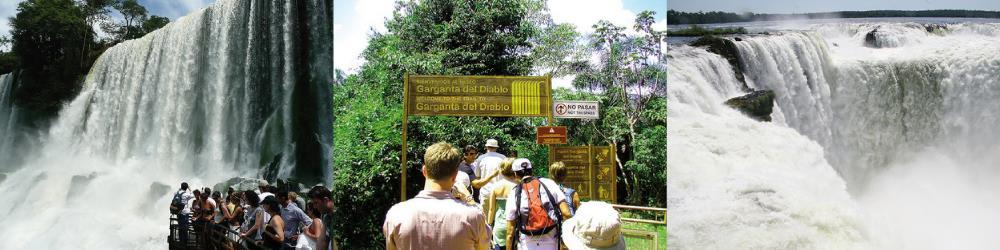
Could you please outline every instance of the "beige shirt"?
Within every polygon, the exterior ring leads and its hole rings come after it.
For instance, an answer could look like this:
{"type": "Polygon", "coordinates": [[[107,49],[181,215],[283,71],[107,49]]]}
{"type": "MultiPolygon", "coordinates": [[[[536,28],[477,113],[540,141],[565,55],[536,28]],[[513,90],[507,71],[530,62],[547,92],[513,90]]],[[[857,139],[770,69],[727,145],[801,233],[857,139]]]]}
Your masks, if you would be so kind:
{"type": "Polygon", "coordinates": [[[487,230],[484,216],[475,206],[469,206],[455,199],[450,192],[444,191],[421,191],[421,192],[412,199],[395,205],[388,211],[382,232],[386,235],[386,248],[407,250],[412,249],[469,249],[484,250],[489,247],[491,235],[487,230]]]}

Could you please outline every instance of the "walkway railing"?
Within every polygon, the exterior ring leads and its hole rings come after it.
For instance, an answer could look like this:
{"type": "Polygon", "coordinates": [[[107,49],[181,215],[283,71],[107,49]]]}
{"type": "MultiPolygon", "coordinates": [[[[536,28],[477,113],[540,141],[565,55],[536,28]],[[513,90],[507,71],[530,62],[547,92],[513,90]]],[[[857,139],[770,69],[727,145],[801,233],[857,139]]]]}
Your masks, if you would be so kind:
{"type": "Polygon", "coordinates": [[[662,208],[635,206],[612,204],[612,207],[621,212],[627,212],[622,214],[621,221],[632,224],[625,227],[622,232],[626,240],[628,249],[644,249],[657,250],[666,249],[666,242],[667,210],[662,208]],[[637,217],[647,217],[645,218],[635,218],[637,217]],[[658,218],[662,216],[662,219],[658,218]]]}
{"type": "Polygon", "coordinates": [[[189,222],[186,228],[181,227],[176,215],[171,215],[170,220],[170,234],[167,240],[170,249],[196,249],[251,250],[264,249],[261,245],[249,238],[241,236],[239,232],[217,224],[200,222],[189,222]],[[181,237],[185,234],[188,237],[181,237]],[[186,241],[181,239],[186,238],[186,241]]]}

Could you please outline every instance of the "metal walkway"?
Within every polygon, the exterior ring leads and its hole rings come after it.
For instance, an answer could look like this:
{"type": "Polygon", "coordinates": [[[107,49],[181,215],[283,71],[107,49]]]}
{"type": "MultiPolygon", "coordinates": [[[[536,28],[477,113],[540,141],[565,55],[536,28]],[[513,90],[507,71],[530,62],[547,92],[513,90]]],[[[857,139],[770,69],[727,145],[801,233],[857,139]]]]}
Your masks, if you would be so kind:
{"type": "Polygon", "coordinates": [[[175,250],[184,250],[188,249],[197,250],[252,250],[265,249],[263,246],[249,238],[245,237],[241,237],[239,232],[230,229],[223,226],[212,223],[196,222],[189,222],[187,228],[182,228],[179,223],[178,219],[175,215],[171,215],[170,220],[170,233],[167,240],[170,249],[175,250]],[[182,241],[182,235],[186,235],[186,241],[182,241]]]}

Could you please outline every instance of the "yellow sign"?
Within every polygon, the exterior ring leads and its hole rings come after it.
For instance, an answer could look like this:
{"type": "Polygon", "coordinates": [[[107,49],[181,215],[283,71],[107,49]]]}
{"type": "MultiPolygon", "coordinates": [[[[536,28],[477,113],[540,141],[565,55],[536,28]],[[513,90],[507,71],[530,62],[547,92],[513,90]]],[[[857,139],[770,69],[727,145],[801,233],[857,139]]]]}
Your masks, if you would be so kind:
{"type": "Polygon", "coordinates": [[[613,146],[553,146],[550,151],[550,162],[563,162],[567,168],[567,177],[564,184],[576,189],[579,194],[581,199],[598,200],[602,200],[612,202],[616,202],[616,191],[617,181],[615,167],[616,153],[613,146]]]}
{"type": "Polygon", "coordinates": [[[550,78],[545,76],[446,76],[424,75],[408,75],[405,81],[406,111],[409,115],[422,116],[495,116],[510,117],[514,116],[529,117],[544,117],[550,115],[551,98],[550,87],[550,78]]]}

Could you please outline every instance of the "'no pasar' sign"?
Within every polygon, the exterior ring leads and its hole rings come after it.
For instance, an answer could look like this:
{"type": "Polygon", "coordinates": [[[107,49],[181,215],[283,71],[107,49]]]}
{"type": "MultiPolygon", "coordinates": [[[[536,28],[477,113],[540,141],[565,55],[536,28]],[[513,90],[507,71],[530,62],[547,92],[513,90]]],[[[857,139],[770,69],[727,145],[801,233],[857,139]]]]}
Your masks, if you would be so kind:
{"type": "Polygon", "coordinates": [[[572,118],[595,119],[599,119],[599,102],[595,101],[553,101],[553,116],[556,118],[572,118]]]}

